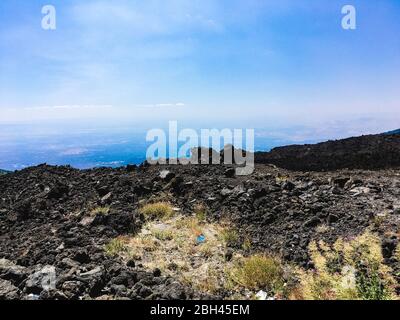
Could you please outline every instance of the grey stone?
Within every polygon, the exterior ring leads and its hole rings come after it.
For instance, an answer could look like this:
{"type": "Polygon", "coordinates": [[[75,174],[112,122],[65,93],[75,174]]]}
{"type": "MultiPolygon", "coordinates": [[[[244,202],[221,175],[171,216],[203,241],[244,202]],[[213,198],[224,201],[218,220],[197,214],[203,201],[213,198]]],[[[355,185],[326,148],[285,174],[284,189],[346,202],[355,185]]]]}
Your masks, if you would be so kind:
{"type": "Polygon", "coordinates": [[[17,287],[16,287],[9,281],[4,280],[0,279],[0,300],[14,300],[19,298],[19,291],[17,287]]]}

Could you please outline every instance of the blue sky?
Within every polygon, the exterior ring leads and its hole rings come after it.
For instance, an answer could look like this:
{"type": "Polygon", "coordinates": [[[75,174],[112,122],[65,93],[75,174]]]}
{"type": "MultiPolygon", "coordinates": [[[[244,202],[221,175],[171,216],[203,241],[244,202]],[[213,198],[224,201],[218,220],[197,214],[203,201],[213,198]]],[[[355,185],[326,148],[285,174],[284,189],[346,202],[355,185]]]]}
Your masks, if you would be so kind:
{"type": "Polygon", "coordinates": [[[247,126],[261,126],[268,123],[316,123],[368,118],[371,125],[364,130],[376,131],[400,126],[399,116],[400,52],[400,2],[396,0],[263,0],[148,0],[144,1],[124,0],[105,1],[95,0],[52,0],[44,1],[0,0],[0,123],[85,120],[148,122],[157,119],[161,120],[190,119],[195,122],[221,123],[227,127],[241,122],[247,126]],[[48,4],[54,5],[57,11],[57,30],[47,31],[41,29],[41,7],[48,4]],[[354,5],[357,11],[357,30],[348,31],[341,28],[341,8],[348,3],[354,5]]]}

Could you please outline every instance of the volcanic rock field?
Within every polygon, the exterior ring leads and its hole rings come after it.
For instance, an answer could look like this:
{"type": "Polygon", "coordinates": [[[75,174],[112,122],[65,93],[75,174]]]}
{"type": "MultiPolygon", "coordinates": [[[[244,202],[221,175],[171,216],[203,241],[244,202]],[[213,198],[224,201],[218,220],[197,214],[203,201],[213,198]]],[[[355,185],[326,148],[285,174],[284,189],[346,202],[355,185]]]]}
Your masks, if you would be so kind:
{"type": "Polygon", "coordinates": [[[329,145],[296,149],[291,147],[276,150],[264,155],[256,155],[257,163],[253,174],[246,176],[235,176],[232,166],[218,165],[147,165],[79,170],[66,166],[40,165],[0,176],[0,299],[107,299],[209,299],[250,298],[259,291],[220,284],[201,285],[207,278],[192,282],[180,275],[195,277],[197,268],[208,263],[219,272],[223,272],[236,256],[249,256],[255,254],[269,254],[279,257],[283,262],[305,270],[314,269],[309,249],[311,241],[322,241],[331,245],[338,239],[353,239],[368,229],[380,237],[383,262],[396,282],[393,288],[399,292],[400,267],[396,253],[399,237],[400,215],[400,172],[396,167],[399,163],[399,136],[362,137],[362,144],[350,143],[365,147],[352,153],[348,142],[340,142],[345,148],[329,145]],[[148,203],[168,203],[172,211],[169,219],[149,221],[142,209],[148,203]],[[151,240],[153,249],[134,250],[141,237],[151,234],[155,227],[161,229],[151,240]],[[176,232],[185,246],[172,244],[173,232],[181,226],[183,231],[176,232]],[[50,273],[55,273],[55,282],[47,285],[43,279],[50,273]],[[179,274],[174,258],[185,263],[185,269],[179,274]],[[148,263],[159,256],[170,264],[148,263]],[[194,227],[186,222],[194,217],[202,220],[194,227]],[[201,232],[205,239],[204,243],[195,242],[201,232]],[[224,230],[225,237],[220,238],[214,234],[224,230]],[[117,247],[122,242],[133,250],[117,247]],[[162,256],[157,255],[157,248],[163,248],[162,256]],[[298,161],[293,163],[294,153],[298,156],[298,161]],[[208,242],[207,250],[201,248],[208,242]]]}

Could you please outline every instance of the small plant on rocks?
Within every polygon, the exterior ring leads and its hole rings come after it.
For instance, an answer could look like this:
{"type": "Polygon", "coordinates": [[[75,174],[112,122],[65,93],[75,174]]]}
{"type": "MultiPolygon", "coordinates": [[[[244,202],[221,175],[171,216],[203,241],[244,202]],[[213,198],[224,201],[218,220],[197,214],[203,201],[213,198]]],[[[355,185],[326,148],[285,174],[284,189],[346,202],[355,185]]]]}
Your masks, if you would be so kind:
{"type": "Polygon", "coordinates": [[[158,203],[153,203],[144,205],[140,210],[141,213],[148,219],[158,219],[167,218],[171,217],[174,213],[172,206],[168,203],[164,202],[156,202],[158,203]]]}
{"type": "Polygon", "coordinates": [[[91,210],[90,215],[94,215],[92,216],[99,215],[106,215],[110,213],[110,207],[106,206],[108,207],[101,207],[93,208],[95,209],[91,210]]]}
{"type": "Polygon", "coordinates": [[[170,230],[160,230],[154,229],[156,230],[152,230],[152,234],[153,234],[155,238],[161,241],[169,241],[173,239],[174,237],[174,235],[172,231],[170,230]]]}
{"type": "Polygon", "coordinates": [[[110,242],[104,246],[106,247],[104,248],[107,255],[111,256],[115,256],[120,254],[126,251],[127,249],[126,245],[126,241],[124,238],[120,237],[113,239],[110,242]]]}
{"type": "Polygon", "coordinates": [[[196,217],[199,222],[205,222],[207,217],[207,210],[204,205],[203,205],[200,204],[195,206],[194,211],[196,217]]]}
{"type": "Polygon", "coordinates": [[[400,244],[398,244],[395,252],[395,257],[399,264],[400,262],[400,244]]]}
{"type": "Polygon", "coordinates": [[[245,237],[245,238],[242,245],[242,249],[247,252],[251,250],[252,246],[251,239],[249,237],[245,237]]]}
{"type": "Polygon", "coordinates": [[[231,246],[235,246],[237,243],[239,239],[239,237],[238,232],[234,229],[233,229],[228,226],[227,226],[222,230],[221,231],[221,235],[220,233],[221,238],[228,247],[231,246]]]}
{"type": "Polygon", "coordinates": [[[284,284],[284,268],[280,260],[272,256],[260,255],[254,255],[244,259],[235,266],[231,272],[231,277],[232,281],[240,286],[250,290],[265,290],[275,294],[283,290],[284,284]]]}

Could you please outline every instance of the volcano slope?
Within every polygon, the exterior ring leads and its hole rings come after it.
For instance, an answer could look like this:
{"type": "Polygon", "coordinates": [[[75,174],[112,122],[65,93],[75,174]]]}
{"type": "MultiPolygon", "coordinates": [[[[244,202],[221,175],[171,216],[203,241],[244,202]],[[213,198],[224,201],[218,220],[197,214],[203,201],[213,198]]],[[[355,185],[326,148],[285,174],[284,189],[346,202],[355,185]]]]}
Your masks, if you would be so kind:
{"type": "Polygon", "coordinates": [[[376,171],[354,170],[339,170],[331,172],[296,172],[278,168],[272,165],[259,164],[251,176],[238,177],[232,174],[232,168],[220,165],[156,166],[142,165],[116,169],[104,168],[80,171],[72,168],[43,165],[0,176],[0,299],[222,299],[232,296],[232,288],[221,290],[200,290],[183,279],[156,266],[149,268],[139,257],[110,254],[110,242],[118,252],[118,243],[112,240],[138,235],[146,224],[146,217],[140,209],[146,203],[161,201],[169,204],[183,217],[193,216],[200,206],[206,215],[203,219],[210,223],[228,222],[234,231],[220,251],[228,259],[236,251],[248,256],[254,253],[273,254],[290,263],[306,269],[314,267],[308,254],[310,241],[323,239],[327,243],[333,243],[339,236],[349,240],[369,228],[381,237],[384,263],[393,268],[393,277],[400,275],[396,255],[400,218],[400,172],[394,169],[376,171]],[[44,285],[42,280],[49,268],[56,273],[56,282],[51,286],[44,285]]]}
{"type": "Polygon", "coordinates": [[[344,169],[344,168],[373,170],[397,167],[400,167],[400,138],[399,129],[386,134],[369,135],[358,137],[353,137],[346,139],[324,142],[312,145],[295,145],[275,148],[269,152],[259,152],[255,154],[256,162],[274,164],[280,167],[293,170],[312,171],[322,171],[344,169]]]}

